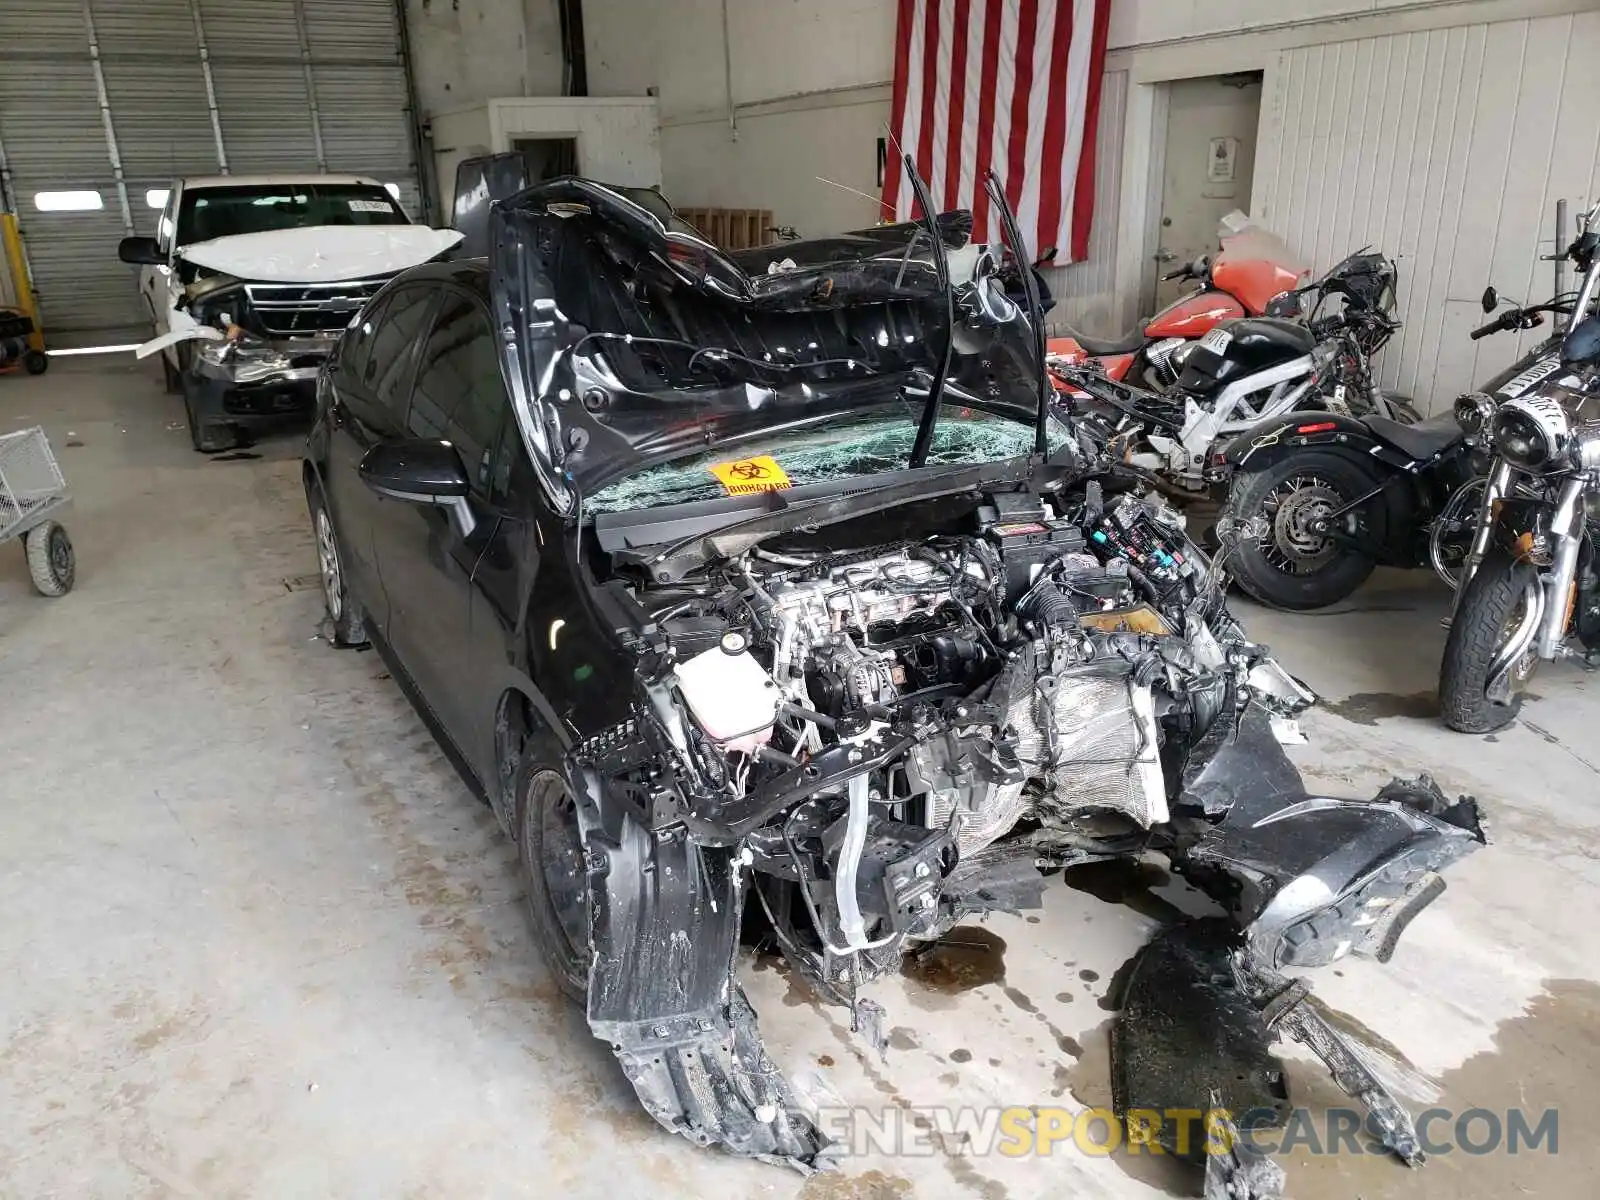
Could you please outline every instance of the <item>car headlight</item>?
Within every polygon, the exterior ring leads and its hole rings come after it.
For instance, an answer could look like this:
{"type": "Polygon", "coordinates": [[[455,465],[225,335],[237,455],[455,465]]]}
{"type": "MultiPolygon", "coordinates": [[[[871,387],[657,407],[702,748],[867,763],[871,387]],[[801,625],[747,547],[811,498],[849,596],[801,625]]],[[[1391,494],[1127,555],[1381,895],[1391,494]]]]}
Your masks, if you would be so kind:
{"type": "Polygon", "coordinates": [[[1491,438],[1497,453],[1513,466],[1528,471],[1537,471],[1550,462],[1557,452],[1556,432],[1536,416],[1512,402],[1499,408],[1493,419],[1491,438]]]}
{"type": "Polygon", "coordinates": [[[1454,406],[1454,416],[1462,430],[1469,436],[1476,436],[1487,426],[1495,413],[1496,403],[1490,395],[1482,392],[1470,392],[1464,394],[1457,399],[1454,406]]]}

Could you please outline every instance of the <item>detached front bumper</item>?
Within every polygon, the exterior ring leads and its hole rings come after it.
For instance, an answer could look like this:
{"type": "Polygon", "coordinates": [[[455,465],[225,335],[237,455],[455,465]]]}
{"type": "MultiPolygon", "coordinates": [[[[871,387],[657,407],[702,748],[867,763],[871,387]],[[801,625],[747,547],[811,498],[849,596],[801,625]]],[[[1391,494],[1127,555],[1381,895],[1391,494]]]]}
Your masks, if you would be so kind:
{"type": "Polygon", "coordinates": [[[1451,803],[1428,776],[1393,781],[1369,801],[1308,795],[1273,734],[1267,716],[1254,708],[1237,727],[1196,757],[1184,781],[1185,798],[1197,806],[1226,804],[1226,816],[1174,857],[1175,868],[1228,904],[1254,958],[1267,969],[1326,965],[1350,953],[1387,962],[1408,922],[1445,889],[1439,871],[1486,843],[1476,800],[1464,796],[1451,803]]]}
{"type": "Polygon", "coordinates": [[[198,350],[186,375],[185,388],[200,423],[263,424],[309,417],[315,404],[316,381],[334,343],[327,339],[306,339],[297,343],[270,343],[262,347],[207,343],[198,350]]]}

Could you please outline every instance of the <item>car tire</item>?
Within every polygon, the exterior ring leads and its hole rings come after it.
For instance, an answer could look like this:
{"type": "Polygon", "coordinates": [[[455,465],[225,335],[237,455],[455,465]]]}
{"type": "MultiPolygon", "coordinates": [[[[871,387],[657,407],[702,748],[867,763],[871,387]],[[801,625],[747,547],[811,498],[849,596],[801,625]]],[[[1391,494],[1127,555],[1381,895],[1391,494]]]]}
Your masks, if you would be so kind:
{"type": "Polygon", "coordinates": [[[342,648],[355,648],[365,646],[370,642],[364,628],[364,614],[355,599],[350,595],[336,527],[319,488],[315,484],[308,490],[308,501],[317,551],[326,614],[332,629],[331,643],[342,648]]]}
{"type": "Polygon", "coordinates": [[[576,805],[561,769],[532,757],[518,770],[516,798],[516,834],[531,933],[540,956],[561,992],[580,1006],[586,1001],[592,953],[588,928],[590,901],[586,858],[577,819],[576,805]]]}
{"type": "MultiPolygon", "coordinates": [[[[1236,522],[1264,516],[1270,528],[1260,539],[1241,543],[1226,565],[1242,591],[1263,604],[1290,611],[1304,611],[1326,607],[1350,596],[1371,574],[1376,564],[1373,558],[1347,546],[1306,535],[1285,506],[1297,502],[1311,514],[1313,504],[1348,504],[1377,487],[1377,481],[1359,460],[1339,452],[1312,450],[1289,456],[1259,470],[1239,474],[1234,478],[1223,516],[1236,522]]],[[[1381,513],[1368,513],[1368,523],[1381,520],[1381,513]]],[[[1368,529],[1381,542],[1383,529],[1368,529]]]]}
{"type": "Polygon", "coordinates": [[[64,527],[54,520],[46,520],[29,531],[24,538],[26,557],[30,575],[36,589],[46,597],[59,597],[71,590],[75,581],[75,555],[71,541],[64,527]]]}

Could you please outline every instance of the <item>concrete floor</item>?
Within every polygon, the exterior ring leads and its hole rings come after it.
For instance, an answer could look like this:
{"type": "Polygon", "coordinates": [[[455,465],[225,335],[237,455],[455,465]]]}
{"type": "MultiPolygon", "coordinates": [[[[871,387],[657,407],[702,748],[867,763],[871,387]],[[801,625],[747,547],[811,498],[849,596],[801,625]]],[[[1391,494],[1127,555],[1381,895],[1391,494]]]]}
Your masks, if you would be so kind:
{"type": "MultiPolygon", "coordinates": [[[[0,991],[0,1194],[20,1196],[757,1196],[823,1198],[1159,1196],[1172,1182],[1148,1161],[1058,1149],[1052,1157],[865,1156],[814,1180],[692,1148],[642,1117],[612,1060],[542,974],[524,926],[512,850],[446,765],[374,655],[334,652],[317,637],[320,602],[292,438],[229,462],[197,456],[153,371],[126,360],[57,362],[47,377],[0,377],[0,430],[44,423],[78,500],[66,518],[78,549],[77,590],[53,602],[31,593],[19,547],[0,547],[0,956],[11,977],[0,991]]],[[[1559,1155],[1440,1156],[1415,1173],[1381,1158],[1292,1158],[1289,1193],[1296,1197],[1565,1197],[1590,1193],[1600,1157],[1589,1099],[1600,1060],[1600,868],[1594,847],[1600,816],[1600,702],[1578,668],[1547,670],[1524,722],[1494,739],[1448,734],[1431,714],[1444,592],[1419,574],[1378,581],[1341,613],[1298,618],[1250,611],[1252,630],[1327,698],[1298,757],[1332,791],[1367,795],[1394,773],[1430,769],[1448,789],[1482,796],[1495,844],[1450,872],[1450,892],[1417,920],[1390,966],[1358,962],[1318,974],[1323,999],[1410,1059],[1412,1100],[1466,1108],[1561,1107],[1559,1155]]],[[[1059,885],[1041,918],[990,921],[1006,944],[1003,980],[952,997],[900,978],[878,989],[896,1033],[887,1063],[864,1056],[840,1013],[819,1008],[767,963],[745,970],[771,1051],[805,1088],[858,1105],[1090,1105],[1107,1101],[1106,1012],[1096,1002],[1176,891],[1166,884],[1116,905],[1059,885]]],[[[1296,1098],[1316,1108],[1335,1095],[1324,1076],[1295,1058],[1296,1098]]]]}

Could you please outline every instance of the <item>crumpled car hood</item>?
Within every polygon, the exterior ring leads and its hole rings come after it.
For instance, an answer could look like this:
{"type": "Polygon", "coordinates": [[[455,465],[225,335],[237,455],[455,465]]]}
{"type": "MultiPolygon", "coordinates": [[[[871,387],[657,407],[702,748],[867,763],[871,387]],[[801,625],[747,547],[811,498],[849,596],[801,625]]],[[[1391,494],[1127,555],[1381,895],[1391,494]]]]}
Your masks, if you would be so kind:
{"type": "MultiPolygon", "coordinates": [[[[531,452],[554,492],[587,494],[651,462],[860,409],[921,399],[950,342],[949,396],[1031,423],[1040,405],[1025,316],[1013,308],[1008,320],[947,330],[946,301],[929,232],[910,222],[729,253],[719,250],[681,220],[660,195],[565,177],[537,185],[494,205],[490,218],[491,291],[498,327],[516,332],[501,341],[501,354],[531,452]]],[[[972,285],[971,215],[962,210],[936,218],[944,253],[962,254],[968,279],[957,288],[957,304],[972,285]]]]}
{"type": "Polygon", "coordinates": [[[390,274],[424,263],[461,242],[462,232],[410,225],[367,226],[312,226],[219,238],[182,247],[178,256],[196,265],[249,281],[300,283],[334,282],[390,274]]]}

